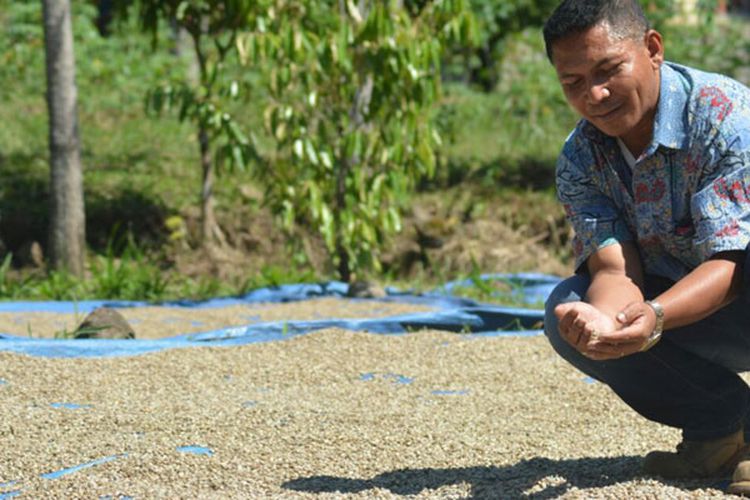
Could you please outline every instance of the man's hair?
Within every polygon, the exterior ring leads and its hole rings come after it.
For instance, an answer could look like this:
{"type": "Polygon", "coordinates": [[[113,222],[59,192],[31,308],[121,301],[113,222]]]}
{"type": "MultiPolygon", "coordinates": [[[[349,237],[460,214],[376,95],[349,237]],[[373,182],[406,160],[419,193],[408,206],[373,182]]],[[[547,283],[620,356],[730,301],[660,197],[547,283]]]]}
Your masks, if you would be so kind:
{"type": "Polygon", "coordinates": [[[543,30],[546,50],[548,57],[551,62],[553,58],[553,47],[554,43],[570,35],[581,33],[603,22],[608,24],[614,36],[622,39],[627,38],[639,39],[651,28],[638,0],[563,0],[546,22],[543,30]]]}

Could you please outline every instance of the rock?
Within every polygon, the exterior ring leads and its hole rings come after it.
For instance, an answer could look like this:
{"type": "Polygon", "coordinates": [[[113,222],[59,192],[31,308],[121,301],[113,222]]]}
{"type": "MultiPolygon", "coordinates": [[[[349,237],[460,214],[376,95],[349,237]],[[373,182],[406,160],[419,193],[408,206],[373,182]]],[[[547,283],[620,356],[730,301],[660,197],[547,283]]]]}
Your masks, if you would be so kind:
{"type": "Polygon", "coordinates": [[[79,339],[95,338],[96,339],[135,339],[135,332],[124,317],[117,311],[110,308],[103,307],[95,310],[87,316],[78,328],[74,333],[74,338],[79,339]]]}
{"type": "Polygon", "coordinates": [[[41,268],[44,267],[44,254],[41,245],[36,241],[27,241],[18,249],[17,256],[18,262],[23,266],[29,266],[37,268],[41,268]]]}
{"type": "Polygon", "coordinates": [[[417,238],[417,243],[424,249],[437,249],[442,248],[445,244],[454,234],[458,225],[458,219],[453,216],[445,217],[433,216],[428,218],[418,219],[415,222],[415,226],[417,238]]]}
{"type": "Polygon", "coordinates": [[[416,227],[417,241],[418,245],[422,248],[429,249],[438,249],[444,247],[445,241],[442,237],[427,233],[423,231],[420,227],[416,227]]]}
{"type": "Polygon", "coordinates": [[[348,297],[359,298],[381,298],[386,296],[387,294],[385,290],[377,284],[367,281],[355,281],[350,283],[348,288],[347,295],[348,297]]]}

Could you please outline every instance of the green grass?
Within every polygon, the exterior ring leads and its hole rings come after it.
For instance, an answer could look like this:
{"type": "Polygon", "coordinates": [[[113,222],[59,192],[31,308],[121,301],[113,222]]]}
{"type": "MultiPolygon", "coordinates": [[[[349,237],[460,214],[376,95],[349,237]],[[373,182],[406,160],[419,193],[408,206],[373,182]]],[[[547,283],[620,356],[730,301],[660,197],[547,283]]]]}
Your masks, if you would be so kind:
{"type": "Polygon", "coordinates": [[[229,281],[209,276],[197,278],[187,277],[169,269],[164,269],[131,251],[120,257],[95,255],[91,261],[87,279],[81,280],[65,272],[14,272],[9,269],[11,253],[7,255],[0,268],[0,300],[51,300],[76,301],[92,299],[142,300],[156,302],[175,300],[202,300],[215,297],[241,295],[255,289],[294,282],[309,282],[317,280],[315,275],[308,272],[297,272],[284,268],[271,266],[245,279],[229,281]]]}
{"type": "Polygon", "coordinates": [[[443,104],[437,116],[447,144],[436,183],[440,188],[472,180],[495,188],[528,189],[547,189],[553,185],[555,161],[564,140],[577,121],[577,117],[565,102],[553,69],[546,59],[538,32],[531,29],[510,39],[505,51],[505,57],[501,66],[501,78],[494,92],[486,94],[459,84],[447,85],[443,104]]]}

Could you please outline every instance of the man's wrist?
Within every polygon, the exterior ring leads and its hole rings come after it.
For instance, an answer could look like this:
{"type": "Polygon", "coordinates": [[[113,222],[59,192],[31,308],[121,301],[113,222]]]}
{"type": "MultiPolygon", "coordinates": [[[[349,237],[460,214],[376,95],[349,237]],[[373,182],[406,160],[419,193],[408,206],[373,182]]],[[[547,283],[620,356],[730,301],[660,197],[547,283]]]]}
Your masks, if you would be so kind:
{"type": "Polygon", "coordinates": [[[639,351],[644,352],[650,349],[660,341],[663,332],[664,316],[663,307],[657,302],[652,300],[648,300],[644,302],[654,311],[656,320],[654,328],[650,335],[639,351]]]}

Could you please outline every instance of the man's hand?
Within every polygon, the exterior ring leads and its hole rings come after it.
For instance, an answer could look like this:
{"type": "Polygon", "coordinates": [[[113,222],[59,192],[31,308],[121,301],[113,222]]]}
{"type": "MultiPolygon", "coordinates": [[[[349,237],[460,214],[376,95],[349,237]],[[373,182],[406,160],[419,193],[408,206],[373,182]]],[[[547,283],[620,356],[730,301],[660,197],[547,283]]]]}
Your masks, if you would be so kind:
{"type": "Polygon", "coordinates": [[[561,335],[568,343],[585,356],[594,359],[608,359],[612,357],[620,357],[619,354],[615,356],[609,356],[599,351],[591,349],[592,341],[596,346],[597,340],[605,332],[609,333],[614,332],[616,325],[614,321],[589,303],[579,301],[561,304],[555,308],[555,313],[559,320],[559,330],[561,335]]]}
{"type": "Polygon", "coordinates": [[[640,352],[641,348],[648,340],[655,327],[656,321],[656,315],[653,309],[644,302],[633,302],[625,307],[616,317],[618,328],[608,331],[602,331],[596,338],[591,340],[586,348],[597,354],[595,359],[611,359],[640,352]]]}

